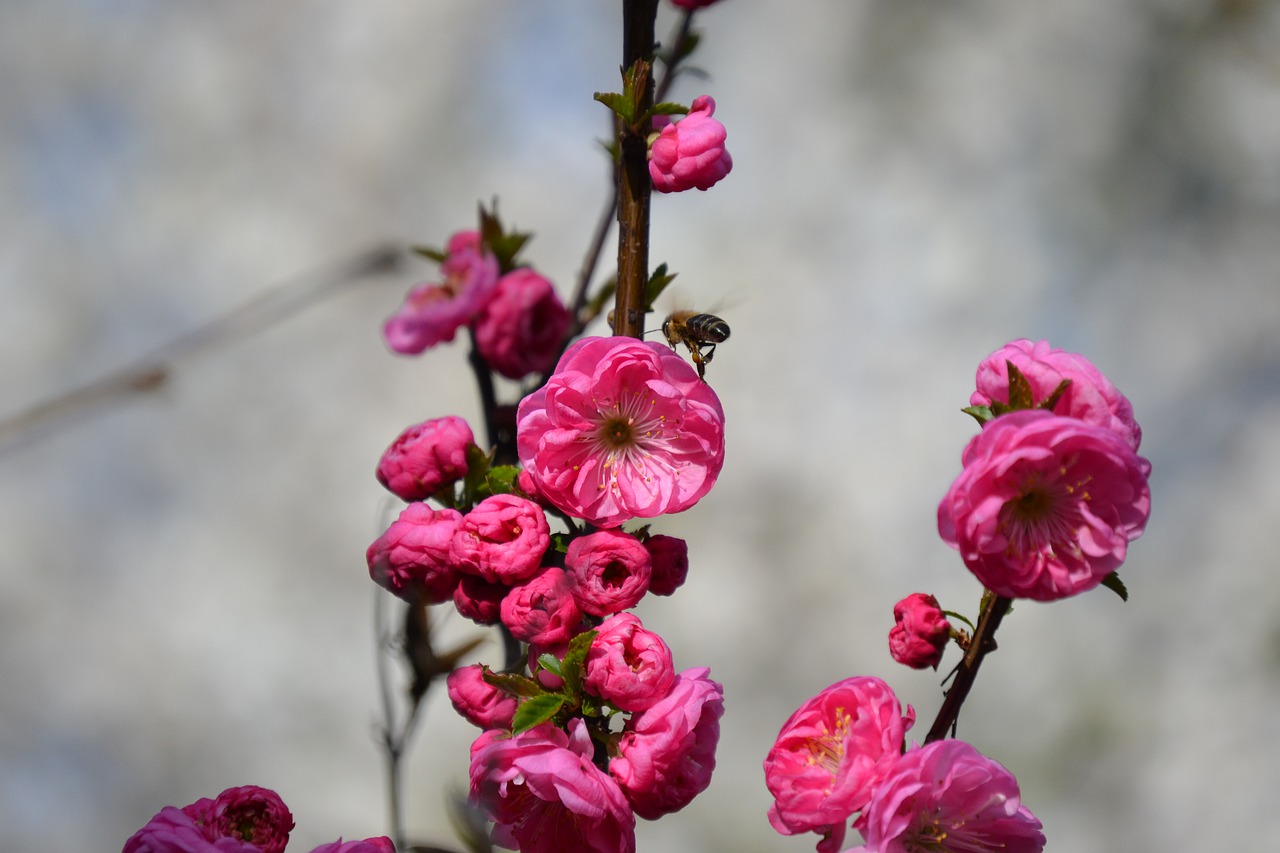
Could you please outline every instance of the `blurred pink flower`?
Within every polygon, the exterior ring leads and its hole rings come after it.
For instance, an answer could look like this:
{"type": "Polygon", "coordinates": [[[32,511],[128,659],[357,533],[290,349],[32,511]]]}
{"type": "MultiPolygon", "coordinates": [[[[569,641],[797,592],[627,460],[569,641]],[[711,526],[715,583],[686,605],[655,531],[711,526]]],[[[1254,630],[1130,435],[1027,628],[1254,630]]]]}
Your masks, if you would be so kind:
{"type": "Polygon", "coordinates": [[[998,851],[1002,853],[1040,853],[1046,844],[1040,821],[1020,802],[1019,786],[1014,776],[998,763],[984,756],[969,744],[958,740],[941,740],[906,752],[882,778],[871,799],[860,827],[867,841],[864,846],[853,848],[846,853],[899,853],[911,850],[998,851]]]}
{"type": "Polygon", "coordinates": [[[480,576],[492,582],[512,584],[531,576],[538,570],[542,558],[550,543],[549,525],[543,510],[531,501],[513,494],[497,494],[483,500],[465,515],[454,537],[450,553],[452,562],[459,571],[480,576]]]}
{"type": "Polygon", "coordinates": [[[471,746],[470,796],[496,823],[493,832],[494,843],[529,853],[633,853],[635,849],[635,815],[615,782],[592,763],[593,745],[582,719],[571,719],[568,733],[545,723],[513,737],[495,730],[484,732],[471,746]]]}
{"type": "Polygon", "coordinates": [[[618,745],[618,754],[609,764],[610,775],[616,780],[639,816],[650,821],[682,809],[709,785],[716,763],[715,753],[720,733],[719,722],[724,712],[723,687],[709,678],[709,668],[697,668],[678,673],[669,694],[629,719],[618,745]]]}
{"type": "Polygon", "coordinates": [[[376,470],[377,481],[406,502],[428,499],[442,487],[464,477],[468,470],[466,451],[474,442],[473,433],[464,419],[456,416],[446,416],[429,420],[410,427],[403,431],[383,454],[376,470]]]}
{"type": "Polygon", "coordinates": [[[914,593],[895,604],[893,611],[896,623],[889,633],[889,644],[891,655],[897,662],[916,669],[937,668],[950,637],[950,625],[934,596],[922,593],[914,593]]]}
{"type": "Polygon", "coordinates": [[[680,538],[660,534],[650,536],[644,543],[651,556],[652,568],[649,591],[652,595],[669,596],[685,582],[689,568],[688,549],[687,542],[680,538]]]}
{"type": "Polygon", "coordinates": [[[400,354],[418,354],[440,343],[453,340],[458,328],[471,321],[491,294],[498,280],[498,263],[492,253],[483,250],[478,231],[464,231],[451,236],[441,271],[445,277],[442,283],[423,283],[411,289],[400,309],[384,323],[384,336],[389,347],[400,354]]]}
{"type": "Polygon", "coordinates": [[[619,613],[600,624],[586,657],[584,682],[587,689],[616,709],[632,712],[646,709],[670,694],[676,676],[670,649],[658,634],[644,629],[640,620],[631,613],[619,613]]]}
{"type": "Polygon", "coordinates": [[[176,807],[169,806],[164,808],[125,842],[122,853],[261,853],[260,848],[237,838],[222,837],[212,840],[206,836],[204,827],[191,815],[176,807]]]}
{"type": "Polygon", "coordinates": [[[620,530],[602,530],[571,540],[565,556],[565,567],[571,579],[573,595],[584,612],[596,616],[608,616],[635,606],[648,590],[652,562],[649,552],[637,538],[620,530]]]}
{"type": "Polygon", "coordinates": [[[732,159],[724,145],[727,133],[723,124],[712,117],[716,104],[711,97],[703,95],[694,100],[689,111],[683,118],[665,125],[651,144],[649,170],[654,189],[664,193],[677,192],[693,189],[706,190],[726,176],[732,168],[732,159]]]}
{"type": "Polygon", "coordinates": [[[551,282],[531,269],[522,266],[501,277],[492,295],[475,319],[476,343],[482,356],[491,368],[503,376],[518,380],[529,374],[549,370],[559,352],[572,318],[556,293],[551,282]]]}
{"type": "Polygon", "coordinates": [[[336,841],[314,848],[310,853],[396,853],[394,845],[390,838],[383,836],[345,842],[340,839],[336,841]]]}
{"type": "Polygon", "coordinates": [[[1041,410],[1026,410],[1008,413],[989,421],[963,452],[964,467],[938,508],[940,537],[959,551],[966,565],[984,586],[1000,596],[1050,601],[1091,590],[1124,561],[1128,543],[1142,535],[1150,512],[1149,462],[1136,455],[1121,435],[1109,429],[1041,410]]]}
{"type": "Polygon", "coordinates": [[[622,336],[581,339],[567,350],[547,384],[520,402],[517,418],[517,445],[521,462],[533,478],[541,496],[564,512],[600,527],[616,527],[636,517],[649,518],[690,508],[713,487],[724,461],[724,413],[711,387],[697,377],[695,369],[666,346],[622,336]]]}
{"type": "Polygon", "coordinates": [[[211,838],[227,837],[239,839],[252,844],[266,853],[283,853],[294,825],[293,817],[277,793],[269,789],[250,785],[227,789],[217,796],[207,814],[206,833],[211,833],[211,838]]]}
{"type": "Polygon", "coordinates": [[[452,509],[435,510],[426,503],[416,502],[406,506],[384,534],[367,548],[366,556],[371,578],[392,593],[408,602],[442,603],[451,599],[459,580],[459,575],[450,559],[450,552],[455,535],[463,522],[462,514],[452,509]]]}
{"type": "Polygon", "coordinates": [[[482,666],[478,664],[456,668],[447,675],[447,691],[451,702],[458,713],[474,725],[483,729],[510,729],[519,702],[515,697],[485,681],[482,666]]]}
{"type": "Polygon", "coordinates": [[[910,706],[904,715],[894,691],[879,678],[860,676],[840,680],[803,704],[784,724],[764,763],[766,785],[776,800],[768,814],[771,825],[784,836],[813,831],[825,837],[818,850],[839,850],[850,818],[869,803],[875,785],[900,757],[905,734],[915,720],[910,706]]]}
{"type": "Polygon", "coordinates": [[[718,0],[672,0],[673,5],[682,8],[690,10],[706,7],[718,2],[718,0]]]}
{"type": "Polygon", "coordinates": [[[500,607],[501,621],[516,638],[526,642],[545,645],[566,642],[575,635],[582,618],[582,613],[571,591],[571,584],[564,570],[557,567],[546,567],[529,579],[513,587],[502,600],[500,607]]]}
{"type": "Polygon", "coordinates": [[[496,624],[500,619],[500,603],[510,590],[509,585],[488,581],[476,575],[461,574],[459,582],[453,593],[453,603],[459,614],[481,625],[496,624]]]}
{"type": "Polygon", "coordinates": [[[1130,401],[1084,356],[1051,347],[1047,341],[1034,342],[1020,338],[1005,345],[980,363],[976,375],[976,389],[970,399],[971,405],[988,406],[997,401],[1006,404],[1010,403],[1008,363],[1012,363],[1027,379],[1032,391],[1033,403],[1038,405],[1050,396],[1064,379],[1071,383],[1053,409],[1053,413],[1076,418],[1110,429],[1123,437],[1133,450],[1139,450],[1141,430],[1135,419],[1130,401]]]}

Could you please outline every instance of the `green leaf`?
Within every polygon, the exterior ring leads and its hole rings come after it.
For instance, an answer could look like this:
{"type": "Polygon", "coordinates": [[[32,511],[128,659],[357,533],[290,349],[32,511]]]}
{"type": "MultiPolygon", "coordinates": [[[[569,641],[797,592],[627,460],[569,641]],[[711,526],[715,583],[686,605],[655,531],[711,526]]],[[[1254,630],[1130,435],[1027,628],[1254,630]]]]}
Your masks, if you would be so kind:
{"type": "Polygon", "coordinates": [[[669,284],[678,274],[667,272],[668,268],[666,263],[661,263],[653,272],[646,283],[644,302],[646,312],[652,311],[654,303],[669,284]]]}
{"type": "Polygon", "coordinates": [[[1054,409],[1063,395],[1069,387],[1071,383],[1071,379],[1063,379],[1051,394],[1040,404],[1040,408],[1050,411],[1054,409]]]}
{"type": "Polygon", "coordinates": [[[572,639],[562,664],[561,676],[564,680],[564,693],[577,702],[582,693],[582,679],[585,666],[585,660],[592,643],[598,632],[591,630],[577,635],[572,639]]]}
{"type": "Polygon", "coordinates": [[[605,305],[615,297],[617,284],[616,276],[610,278],[601,285],[599,290],[592,296],[588,304],[591,317],[598,316],[603,310],[605,305]]]}
{"type": "Polygon", "coordinates": [[[443,262],[447,256],[445,252],[436,248],[423,245],[415,245],[410,248],[414,253],[439,263],[443,262]]]}
{"type": "Polygon", "coordinates": [[[543,695],[546,691],[542,686],[529,677],[512,673],[493,672],[486,665],[482,671],[483,678],[485,682],[502,690],[510,695],[526,698],[543,695]]]}
{"type": "Polygon", "coordinates": [[[648,112],[648,116],[651,117],[658,115],[683,115],[689,113],[689,107],[675,102],[662,102],[653,106],[648,112]]]}
{"type": "Polygon", "coordinates": [[[981,425],[986,423],[996,417],[991,408],[983,406],[970,406],[961,410],[962,412],[970,415],[981,425]]]}
{"type": "Polygon", "coordinates": [[[1032,389],[1029,382],[1017,367],[1010,361],[1006,361],[1009,380],[1009,407],[1014,410],[1021,410],[1033,408],[1035,404],[1032,389]]]}
{"type": "Polygon", "coordinates": [[[632,124],[633,108],[632,100],[621,93],[609,93],[595,92],[592,97],[597,101],[602,103],[617,115],[627,125],[632,124]]]}
{"type": "Polygon", "coordinates": [[[1118,573],[1113,571],[1102,580],[1101,585],[1113,591],[1124,601],[1128,602],[1128,593],[1127,588],[1118,575],[1118,573]]]}
{"type": "Polygon", "coordinates": [[[550,653],[543,653],[537,658],[538,664],[545,670],[557,676],[561,676],[562,669],[560,660],[550,653]]]}
{"type": "Polygon", "coordinates": [[[560,711],[564,704],[564,697],[551,694],[546,694],[530,698],[520,704],[514,716],[512,734],[519,734],[553,718],[560,711]]]}
{"type": "Polygon", "coordinates": [[[510,494],[516,491],[515,481],[520,469],[513,465],[500,465],[489,468],[486,478],[486,483],[490,494],[510,494]]]}
{"type": "Polygon", "coordinates": [[[492,457],[473,443],[466,448],[466,459],[468,470],[463,482],[464,488],[464,499],[463,503],[468,510],[487,495],[487,480],[491,465],[492,457]]]}
{"type": "Polygon", "coordinates": [[[952,617],[959,620],[969,627],[971,631],[976,631],[975,624],[962,614],[954,611],[946,610],[942,610],[943,614],[949,617],[952,617]]]}

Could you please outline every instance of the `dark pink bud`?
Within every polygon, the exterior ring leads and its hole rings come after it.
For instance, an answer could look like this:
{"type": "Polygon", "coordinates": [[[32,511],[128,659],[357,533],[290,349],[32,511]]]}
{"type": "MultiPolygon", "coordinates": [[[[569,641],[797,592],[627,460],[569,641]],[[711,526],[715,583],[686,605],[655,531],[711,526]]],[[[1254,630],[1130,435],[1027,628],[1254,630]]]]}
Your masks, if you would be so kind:
{"type": "Polygon", "coordinates": [[[655,595],[669,596],[685,582],[689,568],[688,549],[687,542],[679,538],[660,534],[651,536],[646,540],[645,545],[650,554],[652,562],[652,569],[649,592],[655,595]]]}
{"type": "Polygon", "coordinates": [[[916,669],[937,668],[950,637],[950,625],[934,596],[922,593],[914,593],[895,604],[893,611],[896,623],[889,633],[889,643],[891,655],[897,662],[916,669]]]}
{"type": "Polygon", "coordinates": [[[407,502],[425,500],[433,495],[442,487],[465,477],[468,471],[467,450],[474,442],[473,433],[465,420],[456,416],[447,416],[426,421],[405,429],[383,454],[379,462],[376,473],[378,481],[389,490],[407,502]]]}
{"type": "Polygon", "coordinates": [[[634,607],[648,590],[652,569],[652,561],[649,553],[636,537],[619,530],[603,530],[573,540],[568,547],[565,559],[565,566],[571,576],[573,593],[583,612],[597,616],[607,616],[634,607]]]}
{"type": "Polygon", "coordinates": [[[441,603],[451,598],[459,578],[449,556],[455,534],[462,523],[462,515],[454,509],[435,510],[425,503],[413,503],[408,505],[385,533],[368,548],[366,556],[371,579],[397,596],[409,602],[441,603]]]}

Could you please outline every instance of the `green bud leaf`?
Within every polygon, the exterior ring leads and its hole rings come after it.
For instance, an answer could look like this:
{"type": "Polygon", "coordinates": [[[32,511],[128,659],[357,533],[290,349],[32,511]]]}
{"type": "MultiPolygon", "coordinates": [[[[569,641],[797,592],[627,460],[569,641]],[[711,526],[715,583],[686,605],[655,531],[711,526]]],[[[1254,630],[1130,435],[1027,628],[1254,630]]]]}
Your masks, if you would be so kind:
{"type": "Polygon", "coordinates": [[[1010,361],[1006,361],[1009,379],[1009,407],[1013,410],[1021,410],[1033,408],[1035,404],[1032,389],[1029,382],[1017,367],[1010,361]]]}
{"type": "Polygon", "coordinates": [[[564,697],[552,694],[546,694],[530,698],[520,704],[514,716],[512,734],[519,734],[553,718],[560,711],[564,704],[564,697]]]}
{"type": "Polygon", "coordinates": [[[564,680],[564,691],[567,696],[578,701],[582,694],[582,680],[586,656],[597,633],[594,629],[575,636],[571,641],[562,665],[561,676],[564,680]]]}
{"type": "Polygon", "coordinates": [[[960,411],[972,416],[981,426],[996,417],[991,408],[982,406],[969,406],[960,411]]]}
{"type": "Polygon", "coordinates": [[[441,263],[446,259],[447,255],[444,251],[436,248],[423,245],[415,245],[411,247],[411,251],[430,260],[441,263]]]}
{"type": "Polygon", "coordinates": [[[532,679],[526,676],[510,673],[494,672],[485,666],[482,671],[485,682],[502,690],[510,695],[525,698],[543,695],[546,691],[542,686],[532,679]]]}
{"type": "Polygon", "coordinates": [[[960,613],[948,610],[942,610],[944,615],[957,619],[969,627],[971,631],[976,631],[975,625],[967,617],[960,613]]]}
{"type": "Polygon", "coordinates": [[[648,112],[648,118],[658,115],[683,115],[689,113],[689,107],[675,102],[662,102],[653,106],[648,112]]]}
{"type": "Polygon", "coordinates": [[[676,273],[668,273],[667,263],[661,263],[651,274],[645,288],[645,312],[652,311],[654,303],[665,289],[677,275],[676,273]]]}
{"type": "Polygon", "coordinates": [[[517,492],[515,481],[520,469],[516,466],[510,465],[491,466],[486,477],[487,490],[492,494],[509,494],[517,492]]]}
{"type": "Polygon", "coordinates": [[[609,93],[595,92],[592,97],[597,101],[605,105],[618,116],[621,121],[628,125],[632,124],[633,104],[631,99],[619,93],[609,93]]]}
{"type": "Polygon", "coordinates": [[[481,449],[473,443],[466,448],[466,458],[468,470],[463,482],[464,490],[464,497],[463,504],[468,509],[489,495],[487,483],[488,474],[491,466],[492,456],[481,449]]]}
{"type": "Polygon", "coordinates": [[[1113,591],[1124,601],[1128,602],[1128,593],[1127,588],[1118,575],[1118,573],[1113,571],[1102,580],[1101,585],[1113,591]]]}
{"type": "Polygon", "coordinates": [[[550,653],[544,653],[538,657],[537,661],[541,668],[559,677],[562,677],[562,665],[560,660],[550,653]]]}
{"type": "Polygon", "coordinates": [[[1071,383],[1071,379],[1063,379],[1051,394],[1040,404],[1040,408],[1050,411],[1054,409],[1063,395],[1069,387],[1071,383]]]}

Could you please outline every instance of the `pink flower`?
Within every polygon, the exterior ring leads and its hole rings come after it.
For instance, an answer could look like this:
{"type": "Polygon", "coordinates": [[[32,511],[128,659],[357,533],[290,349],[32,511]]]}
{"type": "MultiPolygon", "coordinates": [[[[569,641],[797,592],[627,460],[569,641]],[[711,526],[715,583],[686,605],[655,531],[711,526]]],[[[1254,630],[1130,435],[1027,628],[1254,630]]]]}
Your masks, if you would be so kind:
{"type": "Polygon", "coordinates": [[[571,719],[568,733],[545,723],[513,737],[498,731],[486,731],[471,747],[470,796],[497,824],[493,831],[493,842],[528,853],[634,853],[635,815],[615,782],[592,763],[593,745],[582,719],[571,719]]]}
{"type": "Polygon", "coordinates": [[[463,574],[453,593],[454,605],[460,615],[482,625],[496,624],[500,618],[500,603],[510,590],[508,585],[496,582],[491,582],[475,575],[463,574]]]}
{"type": "Polygon", "coordinates": [[[447,416],[426,421],[405,429],[383,454],[379,462],[376,473],[378,481],[389,490],[407,502],[424,500],[435,494],[441,487],[453,483],[468,473],[467,450],[475,441],[472,432],[465,420],[456,416],[447,416]]]}
{"type": "Polygon", "coordinates": [[[689,669],[678,675],[669,694],[629,720],[618,744],[618,754],[609,764],[610,775],[618,782],[637,815],[652,820],[683,808],[708,786],[715,767],[715,752],[719,737],[719,721],[724,712],[722,686],[709,678],[709,668],[689,669]]]}
{"type": "Polygon", "coordinates": [[[223,837],[240,839],[267,853],[283,853],[294,824],[292,815],[276,792],[256,786],[242,786],[225,790],[214,799],[212,807],[207,814],[206,835],[212,839],[223,837]]]}
{"type": "Polygon", "coordinates": [[[517,445],[521,463],[531,474],[542,497],[564,512],[600,527],[614,528],[636,517],[649,518],[690,508],[713,487],[724,460],[724,414],[712,388],[697,378],[694,368],[664,345],[619,336],[581,339],[567,350],[547,384],[520,402],[517,415],[517,445]]]}
{"type": "Polygon", "coordinates": [[[716,0],[672,0],[673,5],[689,10],[692,10],[709,6],[718,1],[716,0]]]}
{"type": "Polygon", "coordinates": [[[1051,347],[1047,341],[1032,342],[1026,338],[1008,343],[979,364],[976,375],[976,389],[969,400],[973,406],[989,406],[994,402],[1008,404],[1010,400],[1008,363],[1012,363],[1026,378],[1032,390],[1033,404],[1037,406],[1051,396],[1062,381],[1069,380],[1070,384],[1053,409],[1056,414],[1080,419],[1116,431],[1136,452],[1141,442],[1141,429],[1134,419],[1132,405],[1092,363],[1083,356],[1051,347]]]}
{"type": "Polygon", "coordinates": [[[685,191],[694,188],[705,191],[726,176],[732,168],[732,159],[724,146],[726,131],[724,125],[712,117],[716,102],[709,96],[701,96],[693,101],[689,113],[679,120],[665,125],[651,144],[649,170],[654,189],[665,193],[685,191]]]}
{"type": "Polygon", "coordinates": [[[515,712],[518,706],[518,700],[501,689],[484,681],[483,666],[477,664],[456,668],[447,675],[447,691],[451,702],[458,713],[474,725],[483,729],[510,729],[515,712]]]}
{"type": "Polygon", "coordinates": [[[261,853],[260,848],[237,838],[223,837],[210,840],[202,827],[194,817],[175,807],[169,806],[164,808],[125,842],[122,853],[261,853]]]}
{"type": "Polygon", "coordinates": [[[647,592],[651,573],[651,558],[647,549],[634,536],[618,530],[603,530],[574,539],[569,545],[565,558],[565,566],[571,578],[573,594],[583,612],[597,616],[607,616],[634,607],[647,592]]]}
{"type": "Polygon", "coordinates": [[[557,567],[548,567],[513,588],[503,599],[500,606],[501,621],[516,638],[526,642],[547,645],[566,642],[575,635],[582,618],[582,613],[572,594],[570,581],[564,571],[557,567]]]}
{"type": "Polygon", "coordinates": [[[443,283],[423,283],[411,289],[399,311],[384,323],[384,336],[390,349],[402,354],[418,354],[440,343],[453,340],[458,328],[471,321],[492,293],[498,278],[498,263],[493,254],[483,249],[478,231],[457,232],[450,240],[446,258],[441,267],[444,278],[443,283]]]}
{"type": "Polygon", "coordinates": [[[898,853],[910,850],[997,851],[1004,853],[1040,853],[1046,844],[1040,821],[1020,803],[1020,793],[1016,778],[998,763],[984,756],[965,741],[942,740],[905,752],[879,783],[864,814],[866,844],[847,853],[898,853]]]}
{"type": "Polygon", "coordinates": [[[687,541],[679,538],[660,534],[650,536],[645,542],[645,547],[649,551],[652,562],[652,569],[649,591],[653,595],[669,596],[686,581],[689,566],[687,541]]]}
{"type": "Polygon", "coordinates": [[[1149,463],[1135,454],[1124,438],[1112,430],[1041,410],[1011,411],[987,423],[964,451],[964,468],[938,507],[938,525],[943,540],[959,550],[966,565],[984,586],[1000,596],[1048,601],[1075,595],[1095,587],[1124,561],[1128,542],[1142,535],[1150,512],[1149,463]]]}
{"type": "Polygon", "coordinates": [[[549,525],[543,510],[530,500],[511,494],[497,494],[483,500],[466,515],[454,538],[451,549],[451,559],[460,571],[478,575],[490,581],[510,584],[529,577],[537,571],[543,556],[550,544],[549,525]]]}
{"type": "Polygon", "coordinates": [[[890,655],[898,662],[916,669],[937,668],[950,637],[950,625],[934,596],[922,593],[914,593],[895,604],[893,611],[896,623],[889,635],[890,655]]]}
{"type": "Polygon", "coordinates": [[[764,762],[766,784],[776,801],[769,811],[770,824],[784,836],[813,830],[825,837],[818,850],[839,850],[849,818],[868,804],[876,784],[900,757],[905,733],[915,720],[910,707],[904,716],[893,690],[879,678],[860,676],[839,681],[806,702],[788,719],[764,762]]]}
{"type": "Polygon", "coordinates": [[[601,624],[588,652],[585,665],[585,687],[616,709],[632,712],[646,709],[670,694],[676,676],[670,649],[658,634],[644,629],[640,620],[630,613],[619,613],[601,624]]]}
{"type": "Polygon", "coordinates": [[[500,278],[493,294],[479,313],[475,322],[476,342],[480,352],[489,366],[503,376],[518,380],[531,373],[542,372],[550,368],[559,352],[572,317],[557,295],[550,281],[528,268],[518,268],[500,278]]]}
{"type": "Polygon", "coordinates": [[[395,848],[390,838],[383,836],[345,842],[340,839],[334,842],[314,848],[310,853],[395,853],[395,848]]]}
{"type": "Polygon", "coordinates": [[[404,600],[412,602],[441,603],[451,598],[460,578],[449,557],[455,534],[464,521],[462,515],[454,509],[435,510],[425,503],[411,503],[403,510],[385,533],[368,548],[366,556],[371,578],[377,583],[404,600]]]}

